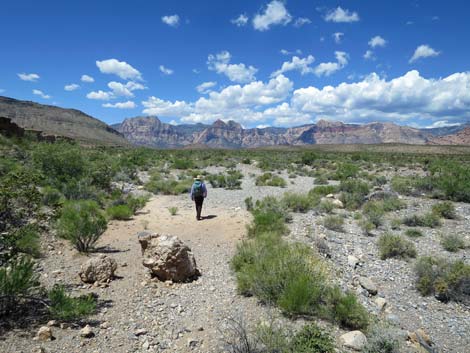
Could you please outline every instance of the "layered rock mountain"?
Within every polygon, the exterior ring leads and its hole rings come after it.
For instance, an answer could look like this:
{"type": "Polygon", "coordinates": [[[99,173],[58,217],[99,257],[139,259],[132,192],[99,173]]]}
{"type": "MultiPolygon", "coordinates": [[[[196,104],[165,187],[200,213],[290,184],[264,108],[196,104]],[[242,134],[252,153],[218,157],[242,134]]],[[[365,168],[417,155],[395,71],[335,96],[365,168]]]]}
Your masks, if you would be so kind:
{"type": "Polygon", "coordinates": [[[387,143],[426,144],[432,135],[422,130],[390,123],[350,124],[321,120],[316,123],[292,128],[259,128],[245,129],[239,124],[233,121],[225,122],[219,119],[211,125],[197,124],[190,129],[187,125],[172,125],[161,122],[157,117],[138,117],[126,119],[122,124],[112,125],[127,138],[131,143],[148,146],[164,148],[173,148],[189,146],[205,146],[217,148],[250,148],[279,145],[288,145],[295,146],[315,144],[376,144],[387,143]]]}
{"type": "Polygon", "coordinates": [[[434,137],[429,140],[429,144],[440,145],[470,145],[470,125],[469,127],[465,127],[464,129],[458,131],[457,133],[445,135],[434,137]]]}
{"type": "Polygon", "coordinates": [[[118,132],[103,122],[75,109],[66,109],[54,106],[40,104],[28,101],[22,101],[11,98],[0,96],[0,115],[4,129],[14,129],[18,131],[31,131],[37,134],[40,138],[51,139],[58,137],[63,137],[80,141],[85,143],[109,145],[129,145],[129,142],[118,132]]]}

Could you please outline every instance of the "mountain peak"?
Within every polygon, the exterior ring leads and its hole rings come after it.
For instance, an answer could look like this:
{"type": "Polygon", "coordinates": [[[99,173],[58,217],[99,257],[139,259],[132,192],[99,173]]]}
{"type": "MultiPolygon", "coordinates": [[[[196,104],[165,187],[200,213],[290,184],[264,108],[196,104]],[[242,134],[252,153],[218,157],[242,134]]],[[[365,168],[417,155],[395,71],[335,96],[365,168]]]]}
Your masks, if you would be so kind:
{"type": "Polygon", "coordinates": [[[223,120],[219,119],[217,119],[217,120],[213,122],[212,126],[215,127],[219,128],[223,128],[227,127],[227,125],[223,120]]]}

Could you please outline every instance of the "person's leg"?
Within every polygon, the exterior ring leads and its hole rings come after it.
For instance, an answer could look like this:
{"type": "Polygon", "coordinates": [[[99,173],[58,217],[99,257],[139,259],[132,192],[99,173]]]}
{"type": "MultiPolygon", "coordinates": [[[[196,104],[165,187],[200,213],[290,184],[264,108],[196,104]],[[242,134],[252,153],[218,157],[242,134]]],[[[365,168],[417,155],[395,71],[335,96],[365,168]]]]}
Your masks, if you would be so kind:
{"type": "Polygon", "coordinates": [[[201,213],[202,209],[203,197],[198,197],[196,198],[195,199],[196,207],[196,211],[197,215],[196,217],[199,221],[201,218],[201,213]]]}

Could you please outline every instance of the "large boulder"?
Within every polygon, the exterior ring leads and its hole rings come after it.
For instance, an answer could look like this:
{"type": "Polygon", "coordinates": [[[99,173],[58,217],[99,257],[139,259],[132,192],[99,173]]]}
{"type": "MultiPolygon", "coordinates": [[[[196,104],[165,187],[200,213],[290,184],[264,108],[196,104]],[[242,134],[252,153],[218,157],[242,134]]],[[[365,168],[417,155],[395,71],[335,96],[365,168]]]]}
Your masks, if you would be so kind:
{"type": "Polygon", "coordinates": [[[86,283],[107,283],[111,281],[117,268],[117,264],[115,260],[105,255],[101,254],[101,255],[92,258],[85,262],[81,267],[79,274],[81,280],[86,283]]]}
{"type": "Polygon", "coordinates": [[[185,282],[193,279],[201,274],[197,268],[195,259],[190,248],[181,241],[178,237],[169,235],[163,235],[147,232],[142,232],[137,235],[142,249],[143,261],[143,265],[149,269],[152,275],[163,281],[170,280],[174,282],[185,282]]]}
{"type": "Polygon", "coordinates": [[[367,339],[365,335],[360,331],[353,331],[345,333],[341,337],[340,335],[340,340],[344,347],[350,348],[357,351],[361,351],[365,346],[367,343],[367,339]]]}

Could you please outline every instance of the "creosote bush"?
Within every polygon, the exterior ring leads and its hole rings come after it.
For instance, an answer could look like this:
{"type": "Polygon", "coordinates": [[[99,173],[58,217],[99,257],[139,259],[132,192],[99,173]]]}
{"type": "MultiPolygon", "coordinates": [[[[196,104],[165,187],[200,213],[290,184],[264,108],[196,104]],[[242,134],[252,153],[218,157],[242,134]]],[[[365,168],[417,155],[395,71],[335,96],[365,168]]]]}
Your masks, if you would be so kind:
{"type": "Polygon", "coordinates": [[[417,253],[416,249],[413,243],[407,240],[400,236],[387,233],[381,236],[378,241],[378,246],[381,260],[384,260],[388,258],[398,257],[399,258],[411,258],[416,257],[417,253]]]}
{"type": "Polygon", "coordinates": [[[129,206],[125,204],[121,204],[121,205],[110,206],[106,211],[107,215],[108,215],[109,219],[116,220],[128,220],[132,218],[133,214],[132,210],[129,206]]]}
{"type": "Polygon", "coordinates": [[[457,218],[455,207],[452,202],[448,201],[446,201],[433,205],[432,208],[432,212],[438,216],[438,217],[442,217],[448,219],[453,219],[457,218]]]}
{"type": "Polygon", "coordinates": [[[422,215],[415,214],[410,216],[406,216],[403,220],[403,224],[404,224],[410,227],[418,227],[416,226],[434,228],[440,226],[441,224],[439,217],[434,213],[430,212],[422,215]]]}
{"type": "Polygon", "coordinates": [[[268,172],[261,175],[256,178],[255,183],[258,186],[269,186],[282,187],[286,187],[286,181],[281,177],[268,172]]]}
{"type": "Polygon", "coordinates": [[[424,296],[431,295],[435,295],[438,300],[445,301],[454,300],[466,303],[470,303],[470,265],[466,264],[461,260],[452,261],[444,258],[432,256],[434,257],[423,257],[419,258],[415,266],[416,280],[416,286],[419,292],[424,296]]]}
{"type": "Polygon", "coordinates": [[[57,224],[57,228],[60,236],[70,241],[79,252],[89,252],[107,227],[107,222],[105,217],[96,202],[85,200],[80,201],[70,201],[64,204],[59,218],[57,224]]]}
{"type": "Polygon", "coordinates": [[[443,235],[441,238],[441,244],[444,249],[450,252],[456,252],[461,249],[465,249],[466,245],[464,239],[460,236],[456,234],[446,234],[448,235],[443,235]]]}
{"type": "Polygon", "coordinates": [[[324,218],[322,222],[323,226],[328,229],[331,230],[339,232],[343,232],[344,231],[343,227],[344,223],[344,218],[340,216],[336,215],[329,215],[325,217],[324,218]]]}
{"type": "Polygon", "coordinates": [[[405,231],[405,235],[412,238],[422,237],[423,235],[423,234],[420,230],[414,229],[408,229],[405,231]]]}
{"type": "Polygon", "coordinates": [[[169,210],[170,215],[174,216],[176,215],[178,211],[178,207],[174,206],[170,207],[168,207],[168,212],[169,210]]]}

